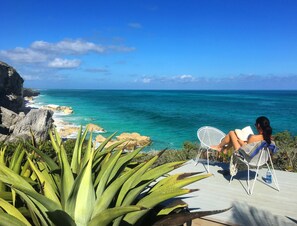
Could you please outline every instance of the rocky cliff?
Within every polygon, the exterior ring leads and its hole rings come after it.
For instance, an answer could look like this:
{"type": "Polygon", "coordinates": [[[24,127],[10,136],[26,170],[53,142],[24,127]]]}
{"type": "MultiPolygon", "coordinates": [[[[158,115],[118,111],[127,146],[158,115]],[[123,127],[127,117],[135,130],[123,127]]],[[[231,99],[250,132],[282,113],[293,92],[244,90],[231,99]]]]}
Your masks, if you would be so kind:
{"type": "Polygon", "coordinates": [[[14,68],[5,63],[0,61],[0,142],[14,142],[21,139],[21,140],[30,138],[31,134],[30,129],[35,137],[37,141],[43,141],[47,139],[48,135],[48,130],[52,127],[53,123],[52,117],[53,113],[51,110],[39,109],[27,109],[23,107],[24,101],[23,96],[27,96],[31,95],[33,96],[38,95],[38,92],[34,92],[28,88],[23,94],[23,83],[24,81],[14,68]]]}
{"type": "Polygon", "coordinates": [[[17,113],[22,106],[23,104],[23,83],[24,81],[14,68],[5,63],[0,61],[0,106],[4,107],[17,113]]]}

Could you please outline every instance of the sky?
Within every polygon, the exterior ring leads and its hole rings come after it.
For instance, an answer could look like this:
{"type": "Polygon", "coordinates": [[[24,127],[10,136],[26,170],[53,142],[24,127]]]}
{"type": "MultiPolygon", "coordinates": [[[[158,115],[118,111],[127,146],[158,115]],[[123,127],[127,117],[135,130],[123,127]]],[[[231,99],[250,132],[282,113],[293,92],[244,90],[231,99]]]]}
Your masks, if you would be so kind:
{"type": "Polygon", "coordinates": [[[69,89],[166,89],[199,90],[252,89],[268,90],[297,89],[297,0],[123,0],[111,0],[107,1],[95,0],[2,0],[0,18],[1,22],[0,35],[0,61],[4,61],[15,68],[25,81],[24,87],[44,89],[58,88],[69,89]]]}

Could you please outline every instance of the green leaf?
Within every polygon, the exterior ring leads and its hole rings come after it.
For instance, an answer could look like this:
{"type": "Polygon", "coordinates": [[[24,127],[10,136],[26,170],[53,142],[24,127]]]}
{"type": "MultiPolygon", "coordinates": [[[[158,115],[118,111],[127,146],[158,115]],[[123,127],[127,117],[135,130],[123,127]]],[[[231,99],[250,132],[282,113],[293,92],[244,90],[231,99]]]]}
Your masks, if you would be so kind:
{"type": "MultiPolygon", "coordinates": [[[[126,181],[122,187],[120,192],[118,196],[117,203],[116,205],[119,206],[122,202],[124,198],[129,190],[134,188],[141,180],[141,177],[148,169],[158,158],[158,156],[155,156],[147,162],[145,163],[126,181]]],[[[154,179],[156,179],[155,177],[154,179]]]]}
{"type": "Polygon", "coordinates": [[[59,156],[61,167],[61,194],[60,192],[61,198],[61,202],[63,209],[65,209],[67,200],[71,191],[73,187],[74,182],[74,178],[68,161],[65,149],[64,148],[62,144],[58,154],[59,156]]]}
{"type": "Polygon", "coordinates": [[[82,127],[80,127],[76,140],[75,146],[73,152],[73,154],[71,162],[71,168],[73,172],[73,173],[78,174],[80,169],[81,159],[82,146],[86,136],[88,132],[87,127],[86,129],[83,133],[82,135],[82,127]]]}
{"type": "Polygon", "coordinates": [[[101,197],[97,197],[97,198],[92,216],[92,218],[108,207],[122,185],[129,177],[135,173],[137,169],[133,169],[131,170],[126,172],[119,177],[110,184],[104,191],[101,197]]]}
{"type": "Polygon", "coordinates": [[[218,210],[212,211],[208,211],[192,212],[185,212],[173,214],[170,214],[163,217],[152,225],[153,226],[166,226],[164,225],[171,226],[177,226],[182,225],[187,222],[197,218],[201,218],[202,217],[220,213],[230,210],[232,208],[227,208],[229,209],[218,210]]]}
{"type": "Polygon", "coordinates": [[[59,167],[52,158],[51,158],[43,152],[37,148],[33,146],[27,142],[26,144],[31,148],[33,149],[33,151],[37,153],[46,163],[52,172],[53,171],[59,169],[59,167]]]}
{"type": "Polygon", "coordinates": [[[97,197],[100,197],[104,191],[107,184],[108,180],[113,168],[116,164],[117,161],[122,153],[121,149],[120,151],[115,152],[106,163],[107,164],[102,165],[101,170],[103,173],[102,177],[101,178],[97,187],[96,194],[97,197]]]}
{"type": "Polygon", "coordinates": [[[35,199],[21,191],[16,188],[12,188],[25,202],[29,210],[31,218],[36,226],[43,225],[50,225],[50,221],[47,216],[45,212],[49,210],[47,208],[35,199]]]}
{"type": "Polygon", "coordinates": [[[55,225],[60,226],[76,226],[76,224],[72,218],[64,211],[60,210],[55,210],[57,211],[52,211],[46,212],[49,218],[55,225]]]}
{"type": "Polygon", "coordinates": [[[88,164],[84,167],[78,175],[74,183],[73,188],[70,194],[66,204],[66,211],[70,216],[74,218],[76,223],[79,225],[85,225],[90,219],[93,211],[93,207],[95,202],[95,193],[93,184],[92,179],[92,168],[93,152],[91,152],[90,159],[88,160],[88,164]]]}
{"type": "Polygon", "coordinates": [[[99,226],[97,225],[104,226],[109,225],[112,221],[118,217],[131,212],[139,211],[145,209],[145,208],[138,206],[128,206],[124,207],[116,207],[107,209],[98,214],[92,219],[88,225],[89,226],[99,226]]]}
{"type": "MultiPolygon", "coordinates": [[[[5,153],[7,146],[6,146],[2,148],[0,148],[0,165],[5,165],[5,153]]],[[[7,189],[5,189],[6,187],[4,183],[0,181],[0,192],[3,192],[7,189]]]]}
{"type": "Polygon", "coordinates": [[[163,215],[167,215],[174,211],[176,211],[178,209],[184,209],[188,207],[188,204],[183,201],[180,199],[176,199],[174,200],[169,204],[165,207],[160,210],[157,215],[159,216],[163,215]]]}
{"type": "Polygon", "coordinates": [[[100,156],[100,152],[103,151],[103,150],[108,142],[111,140],[116,133],[115,131],[114,133],[109,136],[109,137],[104,140],[104,143],[103,141],[95,151],[94,154],[94,162],[98,161],[97,160],[100,156]]]}
{"type": "Polygon", "coordinates": [[[14,185],[12,188],[16,190],[17,193],[22,193],[30,197],[31,197],[34,203],[34,199],[35,200],[40,203],[43,207],[49,211],[60,210],[61,208],[61,207],[60,203],[56,203],[56,202],[48,198],[43,195],[38,193],[35,191],[30,190],[20,186],[21,185],[14,185]]]}
{"type": "Polygon", "coordinates": [[[26,224],[25,224],[17,218],[11,215],[4,213],[0,212],[0,226],[26,226],[26,224]]]}
{"type": "Polygon", "coordinates": [[[212,174],[206,174],[189,177],[186,177],[192,174],[190,173],[185,173],[181,174],[168,176],[169,180],[166,181],[169,183],[164,184],[162,183],[162,179],[160,182],[164,185],[162,186],[158,186],[158,182],[156,185],[158,188],[153,191],[152,193],[155,192],[161,192],[165,191],[169,189],[176,188],[181,188],[187,185],[208,177],[212,176],[212,174]]]}
{"type": "MultiPolygon", "coordinates": [[[[197,190],[183,189],[179,189],[173,188],[175,189],[170,189],[165,192],[155,192],[148,195],[141,199],[137,204],[138,205],[143,206],[149,209],[153,208],[153,207],[162,202],[171,198],[178,196],[187,194],[197,190]]],[[[148,212],[148,210],[144,210],[136,213],[131,213],[127,214],[124,218],[124,221],[128,222],[128,223],[133,225],[134,224],[144,215],[148,212]]]]}
{"type": "MultiPolygon", "coordinates": [[[[110,179],[109,179],[108,183],[115,177],[121,173],[123,169],[142,149],[143,151],[143,147],[142,147],[133,151],[121,156],[118,160],[116,165],[114,166],[110,175],[110,179]]],[[[125,142],[124,140],[123,142],[125,142]]]]}
{"type": "Polygon", "coordinates": [[[11,169],[18,174],[19,174],[21,169],[21,165],[25,152],[25,150],[23,148],[21,144],[19,144],[17,148],[12,157],[9,168],[11,169]]]}
{"type": "Polygon", "coordinates": [[[30,165],[32,169],[35,173],[37,176],[45,196],[55,202],[59,204],[60,204],[60,201],[56,194],[51,182],[51,181],[48,180],[48,178],[46,178],[44,174],[39,171],[33,162],[29,159],[28,160],[30,165]]]}
{"type": "Polygon", "coordinates": [[[92,133],[91,131],[90,136],[88,142],[87,148],[84,154],[83,159],[81,164],[81,168],[83,168],[88,161],[90,157],[92,149],[92,133]]]}
{"type": "Polygon", "coordinates": [[[0,198],[0,207],[6,211],[4,212],[6,212],[10,215],[12,215],[19,220],[25,225],[29,225],[29,226],[31,225],[25,217],[21,214],[19,210],[12,205],[6,201],[4,199],[0,198]]]}
{"type": "Polygon", "coordinates": [[[35,191],[34,189],[24,178],[17,174],[12,170],[5,166],[0,164],[0,181],[4,181],[3,182],[11,185],[15,185],[16,184],[23,187],[33,191],[35,191]]]}

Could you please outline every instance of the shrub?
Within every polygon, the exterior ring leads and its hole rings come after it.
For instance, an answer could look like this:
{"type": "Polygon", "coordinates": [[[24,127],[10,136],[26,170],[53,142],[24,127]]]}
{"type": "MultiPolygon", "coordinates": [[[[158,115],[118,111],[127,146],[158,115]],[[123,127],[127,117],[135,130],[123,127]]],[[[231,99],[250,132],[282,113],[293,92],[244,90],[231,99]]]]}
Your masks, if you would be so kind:
{"type": "Polygon", "coordinates": [[[111,136],[96,149],[92,145],[92,134],[87,142],[86,140],[87,130],[83,134],[79,132],[73,149],[71,158],[67,157],[67,153],[64,146],[65,144],[56,132],[50,133],[51,139],[50,144],[36,145],[33,141],[33,145],[27,143],[18,145],[14,153],[9,159],[5,159],[5,147],[0,147],[0,222],[7,222],[11,225],[111,225],[151,225],[166,221],[168,225],[182,224],[190,219],[224,211],[208,211],[175,215],[173,220],[167,215],[180,208],[177,204],[166,207],[159,205],[172,198],[195,191],[182,187],[209,176],[211,174],[183,173],[163,177],[168,173],[185,162],[184,161],[172,162],[153,167],[152,166],[158,159],[163,152],[151,157],[146,161],[136,164],[131,168],[130,165],[142,149],[138,149],[132,152],[128,153],[116,149],[122,142],[117,143],[107,148],[104,146],[113,137],[111,136]],[[50,158],[54,149],[55,159],[50,158]],[[43,148],[48,151],[43,152],[43,148]]]}

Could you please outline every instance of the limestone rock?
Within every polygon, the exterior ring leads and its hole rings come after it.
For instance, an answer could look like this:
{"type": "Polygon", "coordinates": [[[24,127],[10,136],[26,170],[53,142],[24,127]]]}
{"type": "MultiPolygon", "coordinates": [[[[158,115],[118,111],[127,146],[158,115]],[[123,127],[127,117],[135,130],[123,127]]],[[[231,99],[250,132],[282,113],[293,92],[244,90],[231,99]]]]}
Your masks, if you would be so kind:
{"type": "Polygon", "coordinates": [[[32,131],[37,142],[41,142],[46,140],[48,137],[48,133],[51,128],[52,128],[53,122],[52,115],[53,117],[53,112],[48,110],[40,109],[32,109],[23,119],[16,124],[12,134],[11,135],[9,139],[10,142],[14,142],[18,140],[19,139],[30,139],[31,135],[30,130],[32,131]]]}
{"type": "Polygon", "coordinates": [[[65,126],[59,129],[58,131],[61,137],[64,138],[68,137],[74,134],[77,134],[79,130],[79,127],[73,126],[68,126],[70,125],[66,126],[65,126]]]}
{"type": "Polygon", "coordinates": [[[120,141],[128,141],[123,144],[126,146],[126,149],[131,150],[135,149],[137,147],[143,146],[147,145],[151,143],[151,141],[150,137],[146,136],[142,136],[138,133],[123,133],[118,136],[117,135],[117,140],[120,141]]]}
{"type": "Polygon", "coordinates": [[[22,106],[23,104],[23,83],[24,81],[14,68],[5,63],[0,61],[0,106],[4,107],[17,113],[22,106]]]}
{"type": "Polygon", "coordinates": [[[3,128],[4,127],[8,129],[9,131],[13,131],[14,128],[17,123],[25,117],[24,113],[22,113],[18,114],[3,107],[0,107],[0,125],[1,123],[3,128]]]}
{"type": "Polygon", "coordinates": [[[106,139],[106,138],[99,134],[100,135],[97,135],[95,140],[97,141],[95,142],[101,143],[105,141],[106,139]]]}
{"type": "Polygon", "coordinates": [[[73,112],[73,111],[72,107],[66,106],[62,106],[50,104],[51,105],[47,105],[40,107],[43,109],[51,110],[55,112],[62,112],[66,114],[72,114],[73,112]]]}
{"type": "Polygon", "coordinates": [[[105,130],[101,127],[95,124],[90,124],[92,123],[88,124],[87,125],[88,131],[93,132],[105,132],[105,130]]]}

